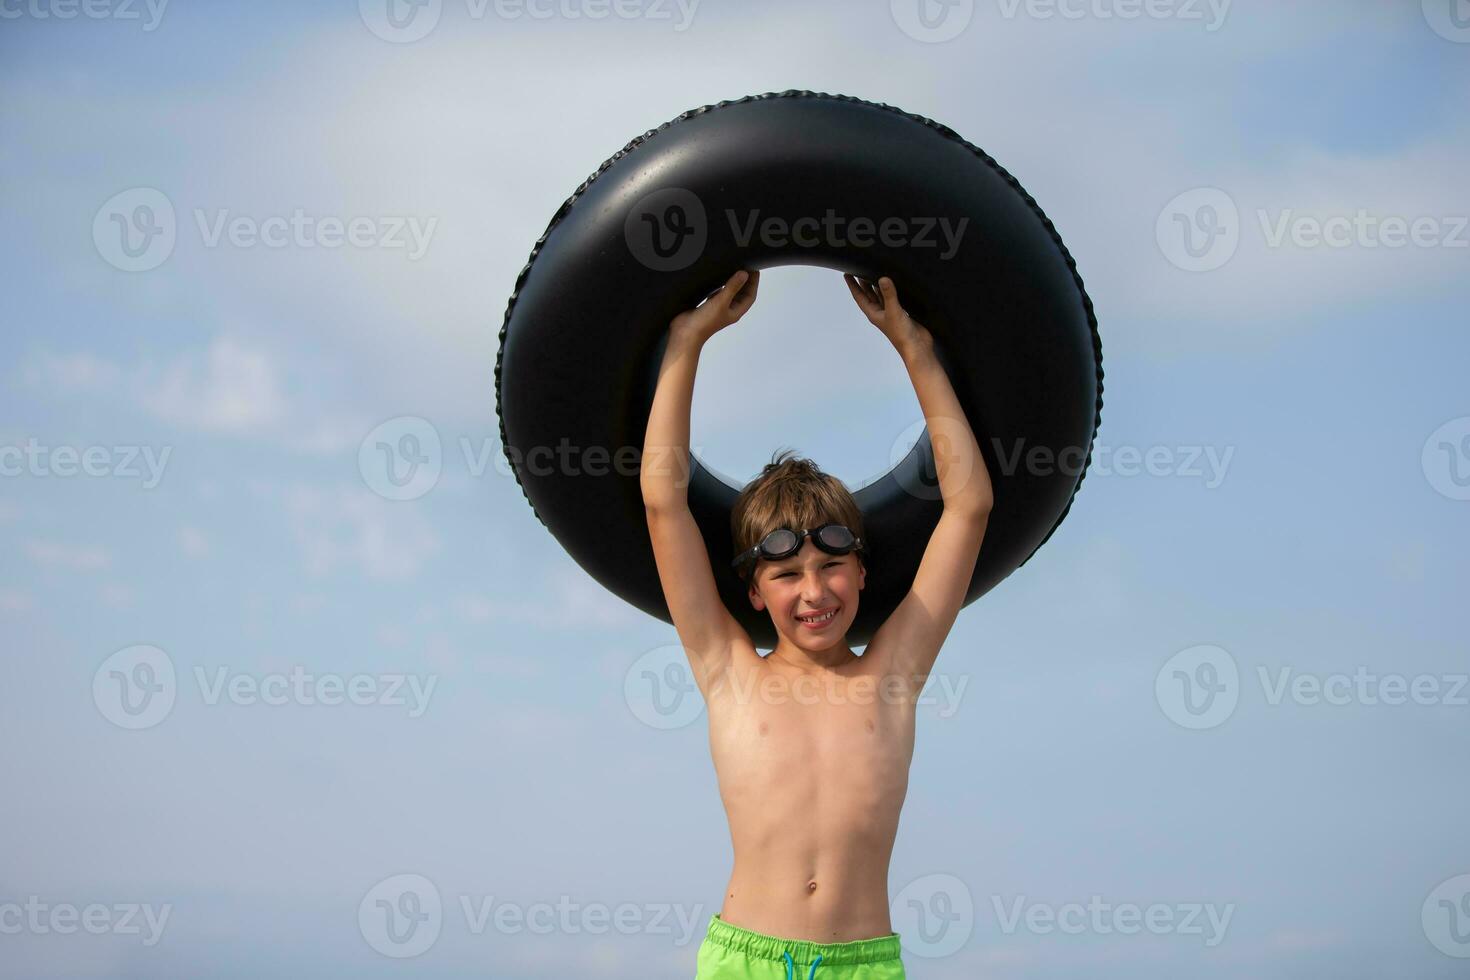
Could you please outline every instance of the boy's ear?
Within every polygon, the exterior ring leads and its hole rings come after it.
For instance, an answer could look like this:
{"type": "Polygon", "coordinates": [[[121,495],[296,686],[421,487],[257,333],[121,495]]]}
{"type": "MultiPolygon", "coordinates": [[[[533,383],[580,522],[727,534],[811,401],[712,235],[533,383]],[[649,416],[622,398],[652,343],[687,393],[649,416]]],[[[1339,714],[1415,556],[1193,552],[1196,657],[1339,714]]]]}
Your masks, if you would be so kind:
{"type": "Polygon", "coordinates": [[[765,606],[764,600],[759,594],[752,578],[748,585],[748,596],[754,609],[758,611],[764,610],[765,606]]]}

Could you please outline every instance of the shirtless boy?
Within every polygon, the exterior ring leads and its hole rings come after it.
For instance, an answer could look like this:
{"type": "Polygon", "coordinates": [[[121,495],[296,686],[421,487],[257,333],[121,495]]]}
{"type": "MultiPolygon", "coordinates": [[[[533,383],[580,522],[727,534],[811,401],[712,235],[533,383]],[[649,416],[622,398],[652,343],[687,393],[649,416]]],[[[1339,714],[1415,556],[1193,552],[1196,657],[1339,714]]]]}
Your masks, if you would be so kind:
{"type": "MultiPolygon", "coordinates": [[[[646,432],[641,487],[663,592],[708,711],[711,752],[734,846],[734,867],[722,903],[698,952],[697,980],[889,980],[906,976],[889,916],[888,871],[913,750],[917,699],[966,595],[992,508],[993,492],[982,456],[947,376],[935,357],[931,334],[904,311],[888,276],[874,284],[844,276],[855,303],[901,355],[928,423],[933,442],[943,510],[907,595],[857,656],[845,642],[866,578],[861,515],[843,483],[802,459],[775,460],[742,490],[731,519],[738,567],[717,572],[742,576],[753,608],[770,613],[779,640],[764,658],[719,598],[709,557],[687,503],[690,406],[700,351],[711,335],[742,318],[755,301],[760,273],[740,270],[700,304],[673,319],[646,432]]],[[[797,384],[821,384],[801,374],[797,384]]]]}

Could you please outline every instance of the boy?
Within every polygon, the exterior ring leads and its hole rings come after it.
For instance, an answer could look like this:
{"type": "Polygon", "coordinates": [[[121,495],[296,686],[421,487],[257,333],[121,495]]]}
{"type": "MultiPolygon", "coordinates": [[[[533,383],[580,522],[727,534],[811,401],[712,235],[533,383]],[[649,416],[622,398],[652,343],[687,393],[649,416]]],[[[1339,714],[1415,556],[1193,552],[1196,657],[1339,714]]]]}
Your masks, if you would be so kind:
{"type": "Polygon", "coordinates": [[[914,743],[915,702],[968,590],[994,498],[981,453],[947,376],[934,355],[932,335],[904,312],[888,276],[873,284],[844,276],[856,304],[893,344],[906,366],[930,429],[944,507],[909,592],[858,657],[844,642],[865,582],[861,516],[846,487],[805,460],[775,460],[741,492],[732,519],[738,568],[754,608],[769,612],[780,640],[764,659],[719,597],[704,542],[687,505],[689,414],[699,352],[712,335],[743,317],[755,300],[760,274],[741,270],[697,307],[672,320],[647,429],[641,485],[659,575],[672,617],[708,710],[711,752],[733,842],[734,866],[721,911],[713,916],[698,955],[697,980],[790,980],[795,970],[808,980],[900,980],[905,976],[889,915],[887,876],[914,743]]]}

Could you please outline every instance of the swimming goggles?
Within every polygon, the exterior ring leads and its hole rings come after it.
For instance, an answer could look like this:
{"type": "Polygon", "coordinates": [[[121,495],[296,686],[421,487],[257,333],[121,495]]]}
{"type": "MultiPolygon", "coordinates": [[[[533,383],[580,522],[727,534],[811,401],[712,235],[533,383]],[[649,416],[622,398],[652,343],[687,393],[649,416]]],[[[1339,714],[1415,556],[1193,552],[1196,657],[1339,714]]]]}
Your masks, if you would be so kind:
{"type": "Polygon", "coordinates": [[[820,550],[832,555],[845,555],[855,550],[861,554],[867,554],[867,549],[861,538],[855,537],[845,525],[834,522],[828,522],[816,528],[797,531],[783,527],[771,531],[755,546],[732,560],[731,565],[738,568],[745,562],[753,563],[762,558],[772,561],[782,560],[796,554],[809,535],[820,550]]]}

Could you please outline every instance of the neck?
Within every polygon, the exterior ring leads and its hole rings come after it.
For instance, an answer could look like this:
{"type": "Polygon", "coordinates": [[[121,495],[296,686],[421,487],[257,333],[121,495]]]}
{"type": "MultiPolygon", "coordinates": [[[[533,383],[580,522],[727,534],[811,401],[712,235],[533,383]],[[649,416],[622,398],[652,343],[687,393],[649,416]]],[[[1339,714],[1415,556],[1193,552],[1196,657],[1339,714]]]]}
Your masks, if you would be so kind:
{"type": "Polygon", "coordinates": [[[781,637],[769,657],[774,660],[790,667],[809,672],[837,669],[858,659],[857,655],[843,642],[823,650],[808,651],[792,643],[785,637],[781,637]]]}

